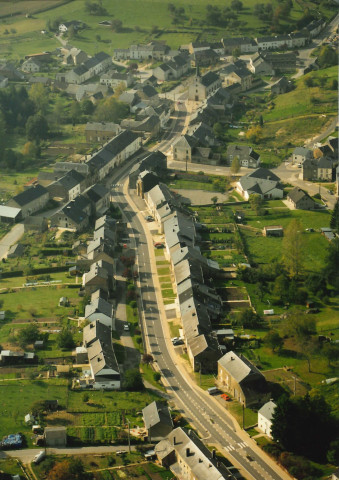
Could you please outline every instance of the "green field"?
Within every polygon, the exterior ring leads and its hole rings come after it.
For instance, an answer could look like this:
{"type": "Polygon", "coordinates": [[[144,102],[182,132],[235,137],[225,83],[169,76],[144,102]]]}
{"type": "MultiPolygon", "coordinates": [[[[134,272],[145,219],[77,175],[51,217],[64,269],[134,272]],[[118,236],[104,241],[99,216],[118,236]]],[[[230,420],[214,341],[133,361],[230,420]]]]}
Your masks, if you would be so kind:
{"type": "MultiPolygon", "coordinates": [[[[24,6],[25,2],[16,2],[17,9],[23,10],[23,14],[5,18],[0,28],[0,53],[2,57],[21,58],[26,54],[41,51],[52,50],[61,44],[50,34],[40,34],[46,27],[46,20],[59,18],[64,21],[75,19],[80,20],[86,24],[87,28],[80,32],[71,43],[92,55],[100,49],[112,54],[114,48],[124,48],[134,43],[142,42],[148,42],[154,39],[167,42],[172,48],[176,48],[183,44],[196,40],[205,41],[215,41],[226,36],[249,35],[255,35],[259,30],[263,33],[269,33],[269,25],[252,14],[256,0],[247,0],[241,12],[238,12],[238,24],[230,24],[226,27],[206,25],[205,19],[206,13],[206,2],[202,0],[189,0],[173,1],[176,7],[183,7],[186,11],[179,22],[173,19],[168,10],[168,4],[159,0],[127,0],[122,3],[117,0],[104,0],[100,2],[107,11],[107,15],[99,16],[93,16],[88,14],[85,9],[85,2],[81,0],[75,0],[65,5],[60,6],[43,13],[33,15],[29,18],[25,18],[26,10],[24,6]],[[111,29],[98,26],[100,21],[114,18],[121,20],[124,25],[120,33],[115,33],[111,29]],[[6,28],[9,33],[4,35],[6,28]],[[95,38],[99,33],[100,39],[95,38]],[[15,34],[10,30],[15,29],[15,34]]],[[[289,31],[295,30],[295,23],[303,14],[303,7],[295,0],[289,18],[284,18],[280,20],[282,26],[288,26],[289,31]]],[[[331,14],[324,4],[318,5],[308,2],[308,7],[319,11],[328,18],[331,14]]],[[[226,4],[221,0],[214,0],[213,5],[223,8],[226,4]]],[[[273,1],[273,8],[277,6],[279,2],[273,1]]]]}

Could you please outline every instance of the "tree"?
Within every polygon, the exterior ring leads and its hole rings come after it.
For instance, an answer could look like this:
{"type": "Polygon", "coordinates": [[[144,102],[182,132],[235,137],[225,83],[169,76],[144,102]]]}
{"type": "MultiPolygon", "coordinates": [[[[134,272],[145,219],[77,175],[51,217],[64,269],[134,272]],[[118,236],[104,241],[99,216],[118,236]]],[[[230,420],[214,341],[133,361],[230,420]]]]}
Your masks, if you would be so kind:
{"type": "Polygon", "coordinates": [[[251,207],[251,208],[256,214],[257,215],[262,215],[263,213],[263,207],[262,209],[263,204],[263,200],[260,194],[251,194],[249,198],[249,203],[251,207]]]}
{"type": "Polygon", "coordinates": [[[80,104],[76,101],[73,101],[70,108],[70,113],[72,120],[74,126],[77,123],[79,123],[81,114],[81,108],[80,104]]]}
{"type": "Polygon", "coordinates": [[[80,103],[81,112],[86,115],[91,115],[93,112],[95,108],[94,104],[88,99],[84,98],[80,103]]]}
{"type": "Polygon", "coordinates": [[[30,142],[26,142],[22,150],[22,154],[29,159],[35,159],[39,157],[40,157],[41,151],[40,147],[33,142],[29,141],[30,142]]]}
{"type": "Polygon", "coordinates": [[[231,6],[232,10],[239,11],[241,11],[243,8],[243,3],[239,0],[232,0],[231,2],[231,6]]]}
{"type": "Polygon", "coordinates": [[[216,122],[213,126],[213,131],[215,135],[218,139],[222,139],[224,134],[224,129],[220,123],[218,122],[216,122]]]}
{"type": "Polygon", "coordinates": [[[159,382],[161,378],[161,374],[158,372],[154,372],[153,377],[153,379],[157,382],[159,382]]]}
{"type": "Polygon", "coordinates": [[[60,462],[55,464],[53,468],[49,471],[48,476],[48,480],[89,480],[93,478],[90,473],[85,472],[83,464],[80,459],[75,458],[71,458],[71,459],[60,462]]]}
{"type": "Polygon", "coordinates": [[[117,33],[121,32],[123,28],[123,24],[121,20],[117,19],[113,19],[112,22],[111,27],[113,31],[117,33]]]}
{"type": "Polygon", "coordinates": [[[35,140],[38,144],[41,139],[45,139],[48,137],[48,133],[49,129],[47,121],[41,114],[31,115],[27,120],[26,125],[26,133],[28,140],[35,140]]]}
{"type": "Polygon", "coordinates": [[[264,123],[263,117],[261,114],[259,118],[259,123],[260,127],[263,127],[264,123]]]}
{"type": "Polygon", "coordinates": [[[86,391],[83,395],[82,400],[85,404],[86,403],[89,401],[89,395],[86,391]]]}
{"type": "Polygon", "coordinates": [[[339,292],[339,239],[336,238],[332,240],[327,248],[327,254],[325,258],[324,275],[326,275],[327,281],[339,292]]]}
{"type": "Polygon", "coordinates": [[[41,113],[42,115],[46,114],[48,105],[48,98],[47,89],[40,83],[36,83],[31,86],[31,87],[29,91],[29,98],[33,101],[36,108],[36,111],[41,113]]]}
{"type": "Polygon", "coordinates": [[[338,465],[339,463],[339,440],[335,440],[330,443],[329,448],[327,454],[327,461],[334,465],[338,465]]]}
{"type": "Polygon", "coordinates": [[[136,368],[137,369],[132,369],[125,371],[123,386],[125,390],[132,391],[140,391],[144,389],[143,380],[142,382],[142,377],[138,369],[136,368]]]}
{"type": "Polygon", "coordinates": [[[307,288],[311,293],[320,297],[327,295],[327,285],[325,276],[323,274],[313,273],[306,278],[305,283],[305,284],[307,288]]]}
{"type": "Polygon", "coordinates": [[[332,212],[330,222],[330,227],[334,230],[335,230],[339,231],[339,200],[337,200],[337,201],[332,212]]]}
{"type": "Polygon", "coordinates": [[[303,235],[303,227],[298,219],[293,219],[288,225],[285,231],[282,246],[283,261],[286,268],[291,278],[298,277],[302,271],[304,261],[305,243],[303,235]]]}
{"type": "Polygon", "coordinates": [[[257,327],[260,322],[261,319],[259,315],[254,312],[251,308],[247,308],[249,309],[245,309],[240,313],[238,315],[238,320],[241,325],[245,328],[253,328],[257,327]]]}
{"type": "Polygon", "coordinates": [[[31,344],[38,340],[40,336],[39,329],[37,323],[32,323],[21,329],[20,330],[18,334],[18,339],[19,345],[23,347],[29,344],[31,344]]]}
{"type": "Polygon", "coordinates": [[[143,363],[148,365],[154,361],[152,360],[154,360],[152,355],[150,354],[144,353],[142,359],[142,363],[143,363]]]}
{"type": "Polygon", "coordinates": [[[286,276],[287,275],[282,274],[278,276],[277,276],[274,282],[273,290],[272,292],[274,296],[278,299],[281,299],[282,302],[285,303],[287,302],[289,297],[288,294],[289,282],[286,276]]]}
{"type": "Polygon", "coordinates": [[[230,169],[232,174],[235,174],[239,172],[240,170],[241,164],[240,166],[240,161],[238,156],[235,156],[232,161],[232,163],[230,169]]]}
{"type": "Polygon", "coordinates": [[[282,349],[284,342],[283,338],[280,336],[278,332],[274,331],[270,331],[264,338],[264,342],[267,346],[271,348],[272,352],[275,352],[276,350],[280,351],[282,349]]]}
{"type": "Polygon", "coordinates": [[[96,110],[95,119],[102,122],[109,121],[116,123],[118,123],[124,118],[128,115],[129,111],[128,105],[118,101],[117,99],[111,96],[99,103],[96,110]]]}
{"type": "Polygon", "coordinates": [[[74,348],[75,344],[72,334],[68,329],[64,328],[58,335],[57,339],[57,343],[60,348],[68,350],[74,348]]]}
{"type": "Polygon", "coordinates": [[[330,367],[332,362],[337,362],[339,359],[339,348],[337,345],[329,343],[325,342],[321,351],[322,356],[326,358],[328,362],[328,366],[330,367]]]}
{"type": "Polygon", "coordinates": [[[335,65],[337,65],[338,62],[336,50],[334,49],[328,45],[324,45],[321,49],[317,60],[320,67],[323,68],[335,65]]]}
{"type": "Polygon", "coordinates": [[[212,201],[215,206],[218,201],[218,197],[217,196],[213,196],[212,198],[211,196],[211,201],[212,201]]]}
{"type": "Polygon", "coordinates": [[[262,128],[258,125],[259,126],[254,126],[249,129],[246,133],[246,138],[252,142],[257,144],[258,143],[259,143],[262,137],[262,128]]]}
{"type": "Polygon", "coordinates": [[[286,450],[302,455],[315,461],[324,461],[331,442],[335,440],[337,423],[331,415],[331,409],[323,397],[319,396],[310,397],[308,394],[304,397],[288,398],[287,394],[279,398],[273,415],[272,424],[272,433],[273,439],[281,445],[286,450]]]}
{"type": "Polygon", "coordinates": [[[330,85],[331,90],[337,91],[338,89],[338,81],[337,79],[333,79],[331,83],[331,87],[330,85]]]}
{"type": "Polygon", "coordinates": [[[120,96],[127,88],[125,84],[121,82],[115,87],[114,92],[114,96],[115,98],[119,98],[120,96]]]}

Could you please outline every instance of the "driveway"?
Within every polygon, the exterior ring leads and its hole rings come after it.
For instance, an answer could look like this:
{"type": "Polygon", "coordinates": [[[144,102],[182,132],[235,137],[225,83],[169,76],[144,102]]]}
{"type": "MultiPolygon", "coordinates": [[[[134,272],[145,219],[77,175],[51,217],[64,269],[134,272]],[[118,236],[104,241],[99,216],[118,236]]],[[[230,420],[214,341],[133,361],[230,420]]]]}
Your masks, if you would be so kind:
{"type": "Polygon", "coordinates": [[[10,247],[11,246],[17,243],[22,236],[24,232],[24,225],[19,223],[14,226],[9,233],[6,234],[0,241],[0,260],[4,258],[6,258],[8,251],[10,247]]]}

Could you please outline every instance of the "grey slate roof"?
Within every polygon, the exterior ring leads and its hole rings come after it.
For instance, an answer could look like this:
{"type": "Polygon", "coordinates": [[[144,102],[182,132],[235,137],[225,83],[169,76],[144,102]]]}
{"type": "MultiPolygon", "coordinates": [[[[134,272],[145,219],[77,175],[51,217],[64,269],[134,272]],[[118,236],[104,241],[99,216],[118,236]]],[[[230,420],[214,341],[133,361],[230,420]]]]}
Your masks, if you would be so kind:
{"type": "Polygon", "coordinates": [[[15,196],[14,196],[12,200],[13,200],[20,206],[24,206],[37,199],[46,194],[48,194],[48,190],[46,189],[42,186],[38,184],[38,185],[31,187],[15,196]]]}
{"type": "Polygon", "coordinates": [[[238,384],[246,378],[252,374],[257,374],[262,376],[262,374],[247,358],[240,354],[238,355],[232,351],[228,351],[217,363],[226,370],[234,379],[238,384]]]}
{"type": "Polygon", "coordinates": [[[276,408],[276,404],[272,401],[270,401],[266,403],[259,409],[258,414],[260,414],[266,419],[269,421],[272,421],[275,408],[276,408]]]}
{"type": "Polygon", "coordinates": [[[99,297],[94,300],[92,300],[90,304],[86,305],[85,310],[85,318],[86,318],[95,313],[103,313],[103,314],[108,316],[108,317],[112,318],[113,310],[113,306],[108,302],[102,298],[100,297],[99,297]]]}
{"type": "Polygon", "coordinates": [[[111,339],[111,330],[109,327],[97,320],[85,326],[83,330],[83,342],[85,346],[90,346],[95,340],[99,339],[106,342],[111,339]]]}
{"type": "Polygon", "coordinates": [[[201,77],[201,82],[203,85],[207,87],[220,80],[220,77],[215,73],[211,71],[209,71],[201,77]]]}
{"type": "Polygon", "coordinates": [[[307,197],[309,197],[310,198],[308,194],[304,191],[298,187],[296,187],[288,193],[287,198],[294,202],[295,203],[299,202],[302,198],[307,197]]]}
{"type": "Polygon", "coordinates": [[[158,402],[155,401],[148,405],[142,410],[143,416],[144,421],[146,429],[153,427],[160,423],[173,427],[173,423],[168,407],[158,402]]]}
{"type": "Polygon", "coordinates": [[[109,193],[109,191],[104,185],[98,184],[96,184],[91,187],[85,192],[84,193],[92,202],[96,203],[103,198],[109,193]]]}

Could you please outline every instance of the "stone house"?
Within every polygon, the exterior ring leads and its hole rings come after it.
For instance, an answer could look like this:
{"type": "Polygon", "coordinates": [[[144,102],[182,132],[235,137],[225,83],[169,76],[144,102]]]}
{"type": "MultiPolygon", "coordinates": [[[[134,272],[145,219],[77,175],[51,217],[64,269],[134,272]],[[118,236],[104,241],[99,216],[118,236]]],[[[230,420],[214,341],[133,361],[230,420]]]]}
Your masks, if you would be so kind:
{"type": "Polygon", "coordinates": [[[261,405],[269,400],[270,393],[264,375],[245,357],[241,354],[237,355],[234,351],[228,351],[218,362],[218,383],[222,389],[224,389],[238,401],[246,407],[256,405],[261,405]]]}
{"type": "Polygon", "coordinates": [[[259,168],[254,171],[240,178],[236,185],[236,189],[242,197],[246,200],[248,200],[251,194],[259,194],[262,198],[275,199],[279,199],[283,198],[283,187],[280,181],[280,178],[278,177],[269,170],[265,168],[259,168]]]}
{"type": "Polygon", "coordinates": [[[303,147],[296,147],[292,153],[292,164],[303,164],[305,160],[308,160],[313,158],[313,153],[310,149],[303,147]]]}
{"type": "Polygon", "coordinates": [[[60,198],[67,201],[71,201],[79,195],[85,187],[86,179],[82,174],[74,170],[71,170],[62,177],[57,180],[46,187],[50,194],[50,198],[60,198]]]}
{"type": "Polygon", "coordinates": [[[180,137],[171,145],[171,149],[173,160],[180,161],[184,161],[190,163],[192,162],[192,153],[194,148],[198,145],[198,141],[193,137],[189,135],[185,134],[180,137]]]}
{"type": "Polygon", "coordinates": [[[258,46],[256,42],[252,39],[248,37],[232,37],[230,38],[223,38],[221,41],[224,47],[224,51],[226,55],[230,55],[236,49],[240,49],[240,53],[250,53],[258,51],[258,46]]]}
{"type": "Polygon", "coordinates": [[[36,59],[32,58],[30,58],[23,62],[23,63],[21,67],[21,70],[26,73],[36,73],[41,71],[42,67],[41,63],[36,59]]]}
{"type": "Polygon", "coordinates": [[[72,200],[58,211],[51,216],[50,222],[50,226],[53,227],[65,228],[71,231],[78,232],[84,231],[89,224],[89,215],[75,204],[75,200],[72,200]]]}
{"type": "Polygon", "coordinates": [[[255,39],[259,50],[272,50],[292,48],[292,40],[290,36],[288,35],[278,35],[274,36],[270,36],[256,37],[255,39]]]}
{"type": "Polygon", "coordinates": [[[311,210],[315,208],[315,203],[311,197],[304,191],[298,187],[296,187],[288,193],[287,197],[287,201],[290,206],[294,209],[311,210]]]}
{"type": "Polygon", "coordinates": [[[271,93],[274,95],[278,95],[283,94],[291,90],[293,87],[292,83],[286,77],[282,77],[277,81],[271,85],[271,93]]]}
{"type": "Polygon", "coordinates": [[[147,431],[148,441],[151,442],[156,442],[161,440],[165,438],[173,429],[173,423],[170,412],[168,407],[158,402],[155,401],[145,407],[142,411],[144,424],[147,431]]]}
{"type": "Polygon", "coordinates": [[[241,166],[251,168],[258,168],[260,164],[260,155],[254,151],[252,147],[243,145],[228,145],[226,154],[229,164],[232,164],[233,158],[238,158],[241,166]]]}
{"type": "Polygon", "coordinates": [[[245,91],[250,89],[252,85],[252,75],[251,71],[244,66],[240,65],[231,64],[226,67],[220,72],[221,77],[223,80],[223,85],[226,87],[238,83],[241,85],[241,91],[245,91]]]}
{"type": "Polygon", "coordinates": [[[115,88],[121,84],[126,88],[130,87],[134,82],[134,78],[132,74],[130,73],[123,73],[117,72],[113,70],[111,70],[107,72],[102,74],[100,78],[100,84],[115,88]]]}
{"type": "Polygon", "coordinates": [[[99,184],[95,184],[85,191],[83,195],[91,201],[92,207],[92,211],[94,215],[98,218],[104,214],[108,209],[110,205],[110,191],[103,185],[99,184]]]}
{"type": "Polygon", "coordinates": [[[221,87],[222,82],[219,76],[214,72],[210,71],[200,77],[199,69],[197,69],[197,73],[189,86],[188,93],[188,99],[194,101],[199,102],[206,99],[210,95],[221,87]]]}
{"type": "Polygon", "coordinates": [[[29,188],[15,196],[7,202],[7,206],[21,209],[22,218],[25,218],[30,215],[40,210],[45,207],[49,200],[49,190],[38,184],[34,186],[29,188]]]}
{"type": "Polygon", "coordinates": [[[90,143],[91,142],[95,142],[104,143],[114,137],[122,131],[120,125],[110,122],[88,122],[85,128],[85,132],[86,142],[90,143]]]}

